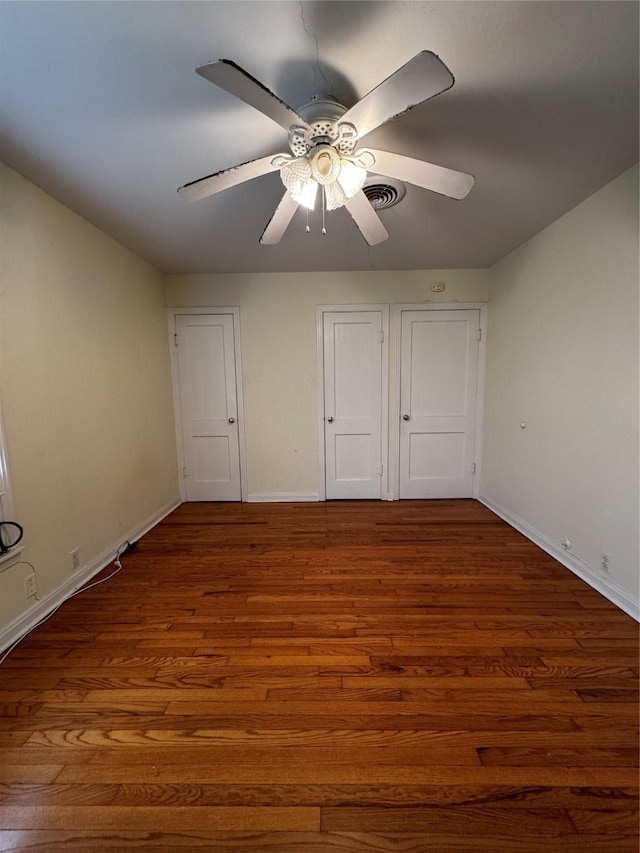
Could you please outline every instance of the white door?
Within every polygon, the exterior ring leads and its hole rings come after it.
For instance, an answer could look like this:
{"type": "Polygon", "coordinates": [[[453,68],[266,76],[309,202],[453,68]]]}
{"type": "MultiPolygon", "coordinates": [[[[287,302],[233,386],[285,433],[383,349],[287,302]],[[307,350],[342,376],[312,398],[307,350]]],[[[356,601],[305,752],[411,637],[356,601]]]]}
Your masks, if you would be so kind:
{"type": "Polygon", "coordinates": [[[194,314],[176,316],[176,341],[178,348],[178,377],[180,397],[186,500],[191,501],[241,501],[241,491],[238,412],[236,379],[234,318],[232,314],[207,315],[194,314]]]}
{"type": "Polygon", "coordinates": [[[473,309],[455,310],[408,310],[402,312],[401,323],[400,452],[400,498],[448,498],[471,497],[473,493],[478,353],[480,333],[480,311],[473,309]]]}
{"type": "Polygon", "coordinates": [[[323,313],[324,426],[326,489],[326,499],[380,499],[382,495],[382,449],[383,349],[384,341],[382,312],[376,310],[329,312],[323,313]]]}

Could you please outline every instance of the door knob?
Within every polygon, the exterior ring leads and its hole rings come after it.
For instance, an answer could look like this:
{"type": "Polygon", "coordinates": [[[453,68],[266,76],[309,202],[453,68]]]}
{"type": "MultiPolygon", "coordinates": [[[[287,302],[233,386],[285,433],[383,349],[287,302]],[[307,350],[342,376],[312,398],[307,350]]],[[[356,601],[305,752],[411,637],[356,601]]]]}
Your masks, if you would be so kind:
{"type": "Polygon", "coordinates": [[[333,416],[329,416],[327,419],[328,422],[331,423],[334,421],[334,417],[333,416]]]}
{"type": "Polygon", "coordinates": [[[402,416],[403,420],[407,421],[410,420],[410,416],[407,414],[405,414],[402,416]]]}
{"type": "Polygon", "coordinates": [[[231,424],[235,423],[235,419],[234,417],[230,417],[228,420],[229,423],[231,424]]]}

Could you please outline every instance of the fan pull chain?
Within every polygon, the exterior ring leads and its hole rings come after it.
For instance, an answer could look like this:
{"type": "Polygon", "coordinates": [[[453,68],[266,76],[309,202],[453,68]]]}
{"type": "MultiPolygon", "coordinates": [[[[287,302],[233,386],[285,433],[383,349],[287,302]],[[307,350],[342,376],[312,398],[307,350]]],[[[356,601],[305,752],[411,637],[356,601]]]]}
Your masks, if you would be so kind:
{"type": "Polygon", "coordinates": [[[306,208],[306,234],[310,233],[309,218],[309,210],[310,209],[306,208]]]}
{"type": "Polygon", "coordinates": [[[326,199],[326,192],[324,184],[322,187],[322,234],[326,235],[327,233],[325,225],[325,221],[326,199]]]}

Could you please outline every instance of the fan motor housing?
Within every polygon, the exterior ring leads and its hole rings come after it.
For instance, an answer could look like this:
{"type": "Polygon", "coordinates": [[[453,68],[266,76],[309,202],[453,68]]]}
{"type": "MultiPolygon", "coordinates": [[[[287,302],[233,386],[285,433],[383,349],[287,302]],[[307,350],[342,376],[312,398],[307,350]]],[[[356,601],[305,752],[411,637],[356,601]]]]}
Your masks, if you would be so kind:
{"type": "Polygon", "coordinates": [[[314,95],[310,100],[298,110],[299,115],[306,121],[309,127],[294,125],[289,130],[289,143],[292,153],[297,157],[307,156],[310,150],[320,145],[332,145],[342,154],[351,154],[355,148],[357,142],[355,126],[347,122],[340,122],[340,118],[347,112],[346,108],[330,95],[314,95]]]}
{"type": "Polygon", "coordinates": [[[348,110],[330,95],[324,95],[316,94],[305,104],[297,110],[300,116],[311,125],[326,120],[336,123],[348,110]]]}

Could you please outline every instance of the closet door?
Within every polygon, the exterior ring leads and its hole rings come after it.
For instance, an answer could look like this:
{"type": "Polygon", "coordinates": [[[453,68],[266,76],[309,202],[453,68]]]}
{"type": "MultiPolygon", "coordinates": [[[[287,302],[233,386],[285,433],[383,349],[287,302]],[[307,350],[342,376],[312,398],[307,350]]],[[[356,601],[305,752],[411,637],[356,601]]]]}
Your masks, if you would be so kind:
{"type": "Polygon", "coordinates": [[[236,379],[234,318],[232,314],[196,314],[176,316],[176,343],[178,347],[178,374],[184,461],[183,473],[187,501],[241,501],[241,489],[238,410],[236,379]]]}
{"type": "Polygon", "coordinates": [[[383,418],[388,416],[383,410],[383,314],[378,310],[324,312],[323,317],[324,446],[325,450],[325,483],[327,499],[378,499],[382,498],[383,418]]]}
{"type": "Polygon", "coordinates": [[[400,498],[448,498],[471,497],[473,493],[478,359],[480,332],[480,311],[475,309],[454,310],[406,310],[401,314],[400,440],[399,444],[400,498]]]}

